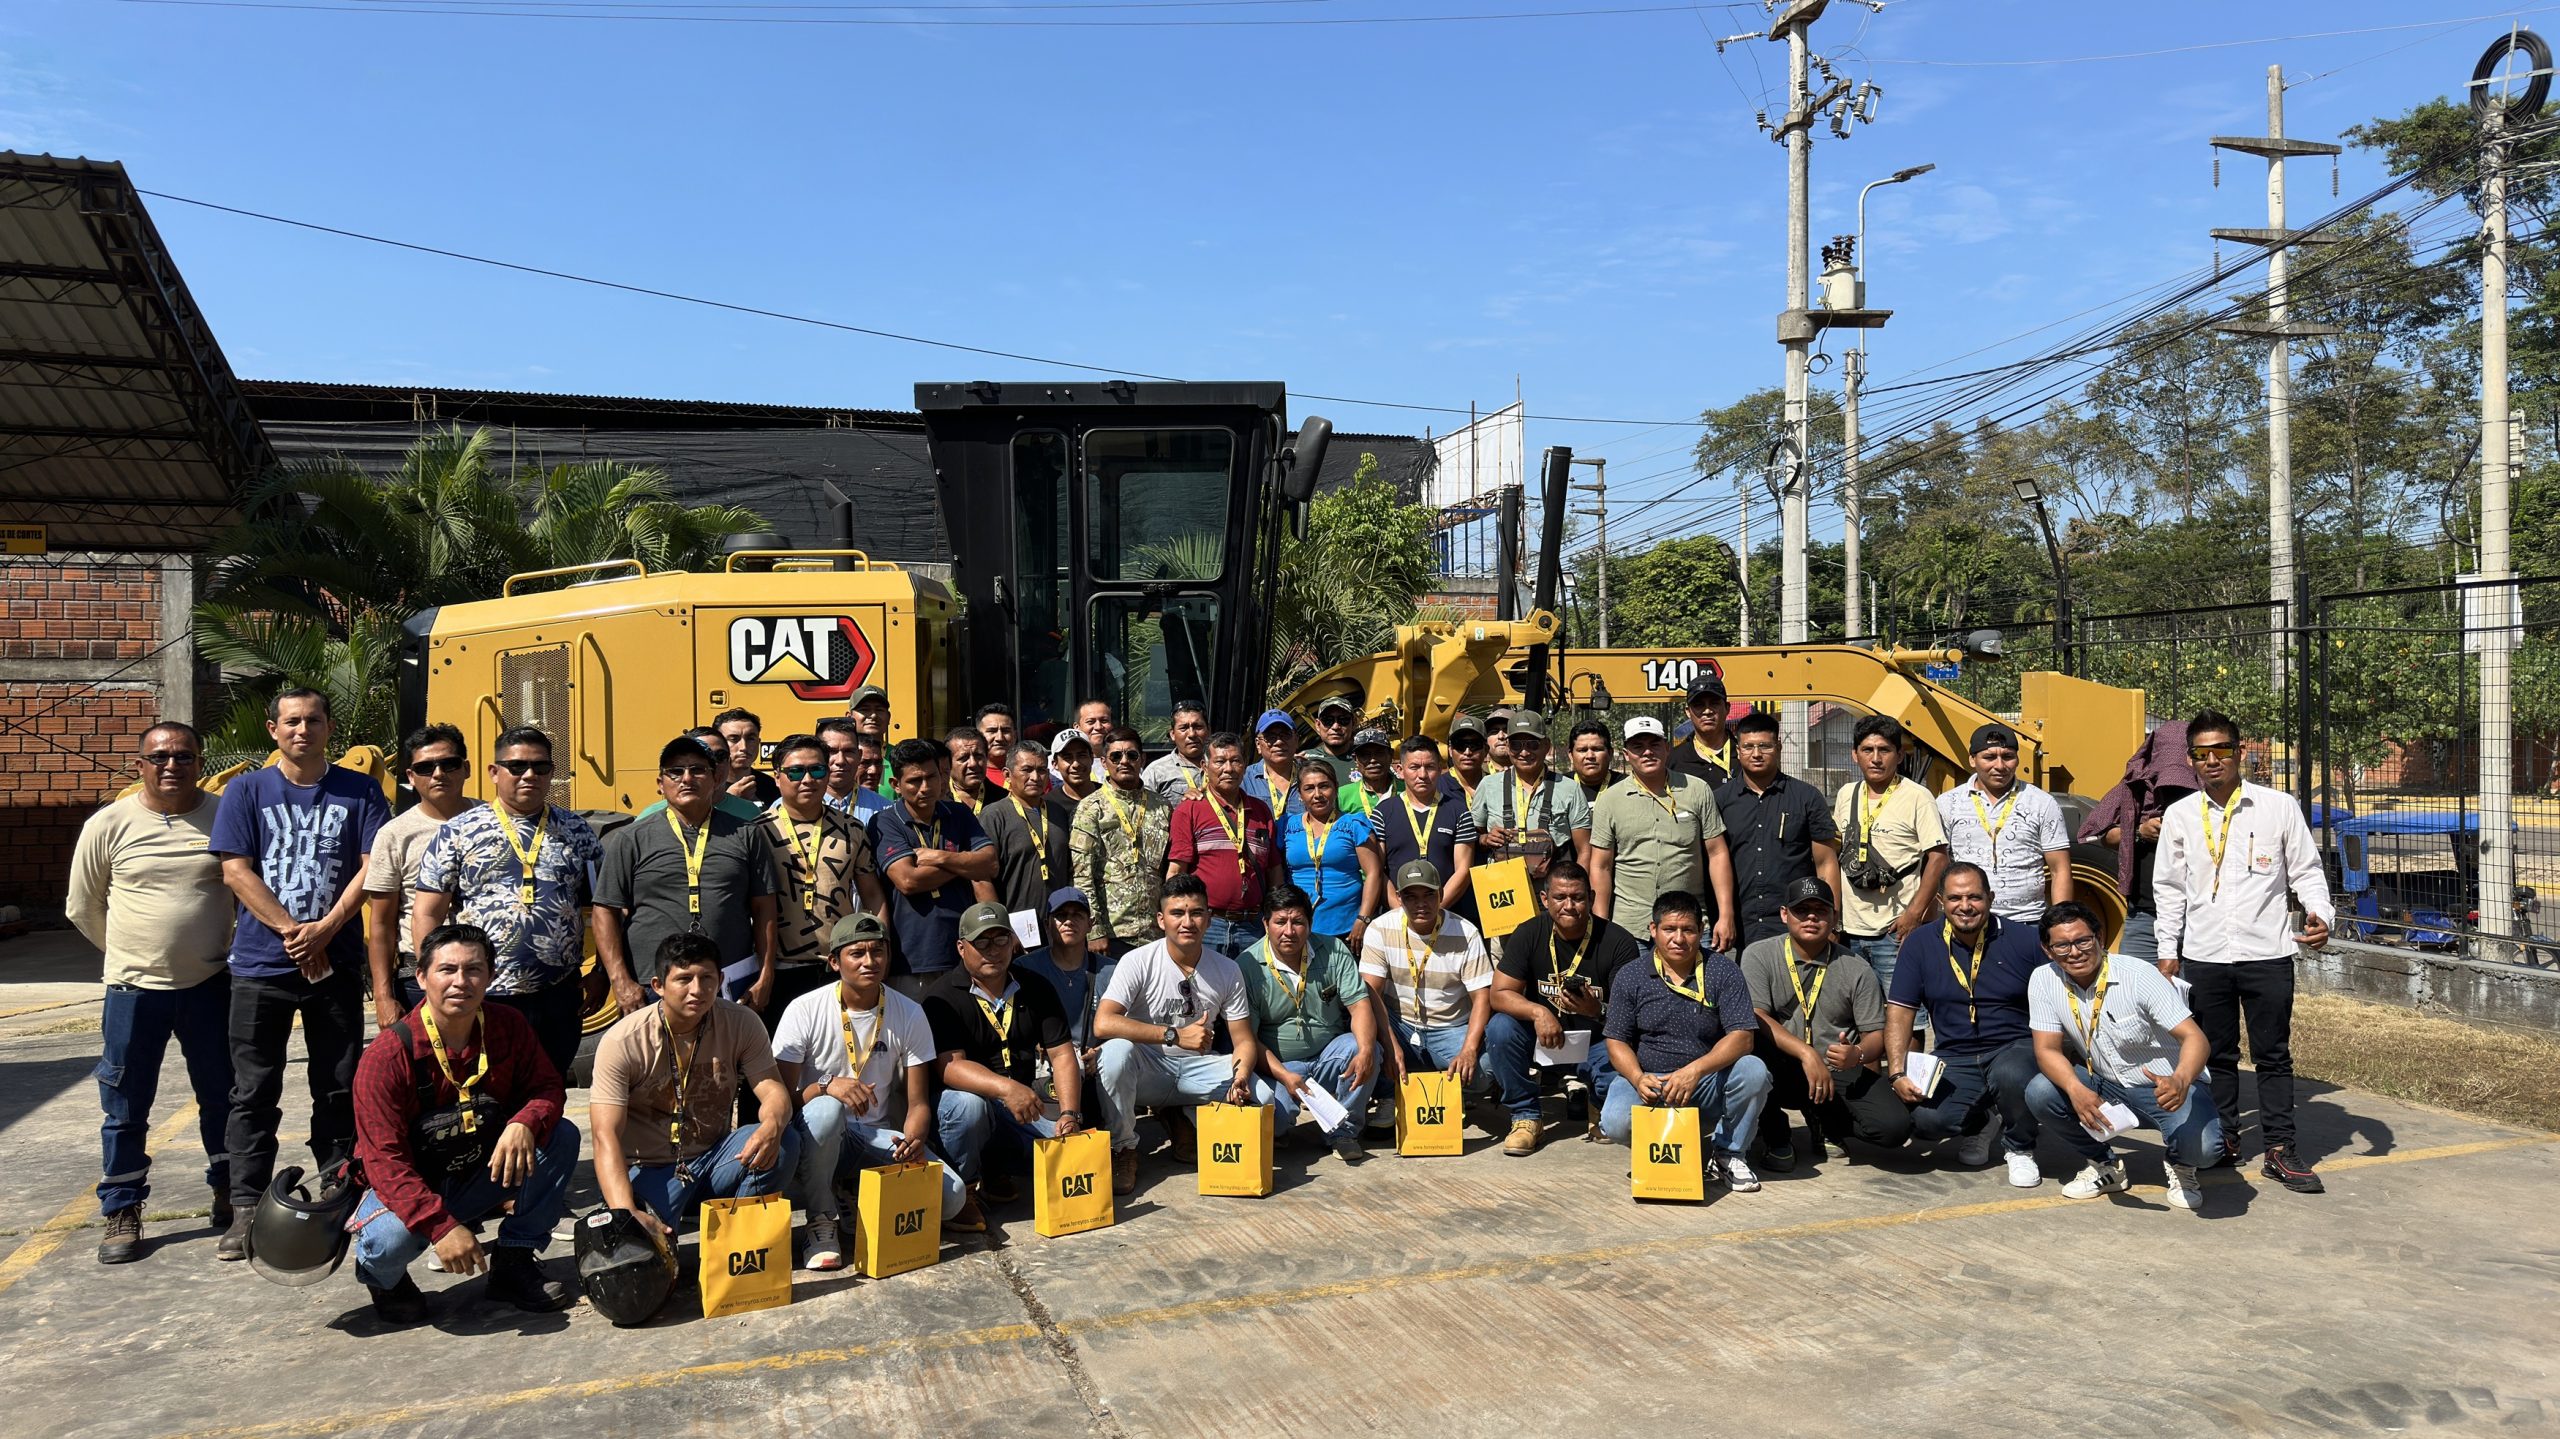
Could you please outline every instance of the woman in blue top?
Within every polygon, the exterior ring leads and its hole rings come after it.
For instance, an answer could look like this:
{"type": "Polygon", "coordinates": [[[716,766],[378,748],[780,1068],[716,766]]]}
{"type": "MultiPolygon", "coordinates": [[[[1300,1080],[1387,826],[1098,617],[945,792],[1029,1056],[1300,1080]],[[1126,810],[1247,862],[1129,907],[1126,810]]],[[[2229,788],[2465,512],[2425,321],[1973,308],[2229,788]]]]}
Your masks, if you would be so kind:
{"type": "Polygon", "coordinates": [[[1369,918],[1379,911],[1384,897],[1383,860],[1370,816],[1340,812],[1334,770],[1320,757],[1301,760],[1295,784],[1302,804],[1280,822],[1281,851],[1293,882],[1315,900],[1311,928],[1315,934],[1342,940],[1357,954],[1369,918]]]}

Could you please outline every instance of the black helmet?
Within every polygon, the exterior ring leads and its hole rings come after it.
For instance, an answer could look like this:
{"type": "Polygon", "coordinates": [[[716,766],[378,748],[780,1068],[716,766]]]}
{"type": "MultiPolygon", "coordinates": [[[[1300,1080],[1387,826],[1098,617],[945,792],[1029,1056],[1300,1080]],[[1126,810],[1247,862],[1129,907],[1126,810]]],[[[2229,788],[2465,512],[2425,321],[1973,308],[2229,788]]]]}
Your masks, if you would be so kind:
{"type": "Polygon", "coordinates": [[[578,1221],[574,1244],[579,1282],[591,1305],[619,1328],[639,1326],[654,1318],[671,1293],[678,1275],[677,1261],[665,1238],[626,1209],[598,1209],[578,1221]]]}
{"type": "Polygon", "coordinates": [[[303,1185],[304,1170],[291,1166],[276,1174],[252,1217],[248,1237],[250,1266],[269,1281],[290,1287],[307,1287],[328,1278],[342,1263],[352,1241],[347,1222],[364,1192],[343,1160],[326,1171],[317,1186],[303,1185]]]}

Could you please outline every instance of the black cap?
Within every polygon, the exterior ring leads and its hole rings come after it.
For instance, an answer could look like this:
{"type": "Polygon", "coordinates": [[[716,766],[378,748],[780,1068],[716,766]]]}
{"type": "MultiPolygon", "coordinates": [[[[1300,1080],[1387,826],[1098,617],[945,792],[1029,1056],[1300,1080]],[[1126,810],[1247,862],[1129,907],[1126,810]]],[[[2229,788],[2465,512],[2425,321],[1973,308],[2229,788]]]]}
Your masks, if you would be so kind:
{"type": "Polygon", "coordinates": [[[1784,908],[1795,909],[1809,902],[1818,901],[1827,908],[1836,908],[1836,901],[1831,886],[1818,876],[1807,875],[1790,882],[1781,893],[1781,903],[1784,908]]]}
{"type": "Polygon", "coordinates": [[[2016,731],[2006,724],[1994,722],[1979,726],[1971,735],[1968,746],[1968,754],[1977,754],[1988,748],[2003,747],[2016,751],[2022,748],[2016,731]]]}
{"type": "Polygon", "coordinates": [[[1691,708],[1706,702],[1725,702],[1729,698],[1722,678],[1715,673],[1702,671],[1690,683],[1687,689],[1687,699],[1691,708]]]}

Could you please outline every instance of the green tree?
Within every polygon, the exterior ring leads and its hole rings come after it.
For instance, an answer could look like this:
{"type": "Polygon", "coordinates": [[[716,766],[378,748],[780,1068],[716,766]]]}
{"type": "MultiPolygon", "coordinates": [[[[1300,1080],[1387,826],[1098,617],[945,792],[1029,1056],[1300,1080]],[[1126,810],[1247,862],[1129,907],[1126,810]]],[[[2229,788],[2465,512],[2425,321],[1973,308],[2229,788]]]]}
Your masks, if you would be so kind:
{"type": "Polygon", "coordinates": [[[453,428],[421,437],[391,476],[372,476],[340,458],[280,468],[249,485],[238,520],[210,549],[206,593],[194,616],[199,651],[224,669],[233,706],[208,735],[208,748],[227,762],[267,752],[262,716],[267,698],[283,687],[308,686],[330,696],[340,746],[395,743],[394,678],[401,626],[422,609],[495,596],[511,573],[613,559],[637,559],[655,569],[708,568],[723,538],[768,527],[754,512],[734,506],[686,506],[674,501],[668,476],[652,468],[592,462],[521,474],[500,472],[490,431],[453,428]]]}
{"type": "MultiPolygon", "coordinates": [[[[1729,545],[1713,535],[1665,540],[1639,552],[1612,556],[1609,563],[1611,644],[1613,648],[1689,647],[1733,644],[1738,630],[1739,598],[1734,557],[1729,545]]],[[[1587,556],[1577,577],[1577,593],[1586,607],[1597,607],[1596,571],[1587,556]]],[[[1586,624],[1588,634],[1576,633],[1573,644],[1596,645],[1596,625],[1586,624]]]]}
{"type": "Polygon", "coordinates": [[[1433,576],[1430,511],[1404,501],[1382,474],[1375,454],[1363,453],[1350,483],[1314,499],[1304,534],[1284,538],[1272,615],[1270,694],[1279,695],[1333,664],[1388,648],[1396,627],[1414,621],[1419,597],[1429,589],[1433,576]]]}

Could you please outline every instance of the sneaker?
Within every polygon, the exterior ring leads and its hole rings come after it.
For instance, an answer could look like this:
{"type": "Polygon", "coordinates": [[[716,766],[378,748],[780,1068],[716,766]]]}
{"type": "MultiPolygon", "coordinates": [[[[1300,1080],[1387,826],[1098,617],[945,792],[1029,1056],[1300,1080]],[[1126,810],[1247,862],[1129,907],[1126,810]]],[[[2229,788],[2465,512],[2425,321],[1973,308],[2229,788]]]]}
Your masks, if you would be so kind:
{"type": "Polygon", "coordinates": [[[2268,1148],[2261,1175],[2297,1193],[2315,1194],[2324,1192],[2325,1186],[2310,1164],[2300,1159],[2293,1145],[2289,1142],[2268,1148]]]}
{"type": "Polygon", "coordinates": [[[2236,1168],[2240,1162],[2241,1152],[2236,1137],[2229,1128],[2222,1130],[2220,1153],[2205,1167],[2231,1166],[2236,1168]]]}
{"type": "Polygon", "coordinates": [[[1791,1136],[1780,1140],[1764,1134],[1753,1152],[1753,1158],[1759,1167],[1781,1174],[1792,1173],[1797,1167],[1797,1158],[1791,1136]]]}
{"type": "Polygon", "coordinates": [[[802,1268],[812,1271],[825,1272],[839,1270],[843,1264],[839,1223],[835,1217],[811,1217],[807,1227],[805,1255],[802,1268]]]}
{"type": "Polygon", "coordinates": [[[1994,1144],[1999,1134],[1999,1121],[1994,1117],[1986,1121],[1979,1130],[1962,1136],[1953,1147],[1954,1163],[1963,1168],[1981,1168],[1990,1163],[1994,1144]]]}
{"type": "Polygon", "coordinates": [[[98,1247],[97,1259],[100,1264],[119,1264],[132,1262],[140,1257],[142,1233],[141,1210],[135,1207],[110,1213],[104,1217],[104,1234],[98,1247]]]}
{"type": "Polygon", "coordinates": [[[2013,1187],[2028,1189],[2039,1187],[2041,1182],[2041,1171],[2035,1154],[2031,1151],[2018,1151],[2012,1150],[2005,1153],[2008,1183],[2013,1187]]]}
{"type": "Polygon", "coordinates": [[[565,1310],[576,1302],[578,1290],[568,1283],[546,1275],[533,1249],[500,1245],[490,1250],[490,1265],[485,1291],[488,1298],[526,1312],[551,1313],[565,1310]]]}
{"type": "Polygon", "coordinates": [[[1137,1177],[1137,1153],[1134,1148],[1114,1150],[1112,1156],[1112,1183],[1115,1196],[1125,1197],[1134,1193],[1137,1177]]]}
{"type": "Polygon", "coordinates": [[[2076,1199],[2094,1198],[2104,1194],[2124,1191],[2128,1186],[2121,1160],[2110,1160],[2088,1163],[2077,1177],[2065,1184],[2062,1191],[2065,1197],[2076,1199]]]}
{"type": "MultiPolygon", "coordinates": [[[[1724,1175],[1723,1166],[1718,1159],[1710,1157],[1703,1162],[1703,1179],[1706,1184],[1712,1185],[1722,1182],[1724,1175]]],[[[1631,1180],[1633,1172],[1631,1168],[1628,1172],[1631,1180]]]]}
{"type": "Polygon", "coordinates": [[[1355,1165],[1363,1162],[1370,1157],[1368,1152],[1356,1135],[1346,1137],[1337,1142],[1332,1143],[1329,1147],[1346,1164],[1355,1165]]]}
{"type": "Polygon", "coordinates": [[[2193,1212],[2200,1210],[2202,1197],[2200,1177],[2196,1169],[2187,1165],[2171,1164],[2168,1168],[2166,1199],[2171,1206],[2193,1212]]]}
{"type": "Polygon", "coordinates": [[[377,1320],[388,1326],[405,1327],[421,1323],[429,1317],[426,1298],[410,1277],[404,1273],[396,1285],[388,1289],[378,1289],[369,1284],[363,1286],[369,1295],[377,1320]]]}
{"type": "Polygon", "coordinates": [[[216,1232],[227,1231],[231,1226],[234,1216],[234,1207],[226,1189],[216,1188],[211,1191],[209,1211],[209,1224],[216,1232]]]}
{"type": "Polygon", "coordinates": [[[941,1227],[948,1231],[963,1233],[984,1233],[988,1227],[977,1191],[973,1188],[967,1191],[962,1206],[955,1212],[944,1217],[941,1227]]]}
{"type": "Polygon", "coordinates": [[[1732,1155],[1721,1158],[1724,1182],[1730,1191],[1739,1193],[1756,1192],[1761,1188],[1761,1182],[1753,1170],[1740,1155],[1732,1155]]]}
{"type": "Polygon", "coordinates": [[[1540,1146],[1542,1138],[1542,1127],[1539,1120],[1532,1118],[1518,1118],[1511,1121],[1502,1152],[1509,1157],[1524,1157],[1534,1154],[1540,1146]]]}
{"type": "Polygon", "coordinates": [[[249,1250],[250,1216],[236,1213],[231,1223],[226,1226],[215,1250],[217,1260],[228,1262],[246,1260],[249,1250]]]}

